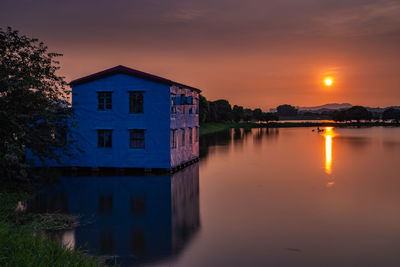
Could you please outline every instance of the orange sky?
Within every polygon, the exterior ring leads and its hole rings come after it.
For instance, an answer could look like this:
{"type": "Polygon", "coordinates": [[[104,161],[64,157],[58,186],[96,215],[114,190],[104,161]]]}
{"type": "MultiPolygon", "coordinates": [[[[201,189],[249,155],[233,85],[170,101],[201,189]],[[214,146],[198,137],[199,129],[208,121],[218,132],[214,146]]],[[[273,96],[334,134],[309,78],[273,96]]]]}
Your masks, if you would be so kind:
{"type": "Polygon", "coordinates": [[[25,0],[18,1],[4,0],[0,12],[0,27],[10,26],[31,37],[38,37],[48,45],[52,51],[63,53],[61,73],[66,76],[67,81],[107,68],[121,64],[200,88],[209,100],[228,99],[231,103],[253,108],[260,107],[265,110],[284,103],[300,106],[309,106],[335,102],[340,103],[345,102],[370,106],[400,105],[400,2],[388,0],[375,1],[361,0],[272,0],[268,1],[208,0],[199,1],[157,0],[136,1],[120,0],[77,1],[73,0],[63,2],[46,0],[29,1],[25,0]],[[332,87],[323,87],[323,79],[325,75],[333,77],[334,83],[332,87]]]}

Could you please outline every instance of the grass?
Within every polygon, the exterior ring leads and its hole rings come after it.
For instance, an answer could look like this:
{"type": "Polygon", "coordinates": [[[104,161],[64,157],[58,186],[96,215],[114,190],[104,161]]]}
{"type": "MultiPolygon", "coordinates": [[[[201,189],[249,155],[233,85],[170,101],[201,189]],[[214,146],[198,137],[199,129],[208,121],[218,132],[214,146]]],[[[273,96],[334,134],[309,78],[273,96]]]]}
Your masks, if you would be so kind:
{"type": "Polygon", "coordinates": [[[76,222],[75,218],[59,214],[34,214],[24,213],[16,211],[17,204],[27,200],[32,196],[32,192],[31,188],[27,188],[22,184],[3,184],[0,193],[0,266],[99,266],[103,264],[96,258],[92,258],[80,250],[69,250],[57,241],[50,238],[43,234],[43,231],[61,229],[73,226],[76,222]]]}

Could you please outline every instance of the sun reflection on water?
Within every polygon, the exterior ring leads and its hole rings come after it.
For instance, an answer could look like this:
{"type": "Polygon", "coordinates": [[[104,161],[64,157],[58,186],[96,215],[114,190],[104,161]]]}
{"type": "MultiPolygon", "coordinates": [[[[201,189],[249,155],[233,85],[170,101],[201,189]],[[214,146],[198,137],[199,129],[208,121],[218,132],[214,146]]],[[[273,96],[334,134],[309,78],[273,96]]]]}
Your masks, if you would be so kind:
{"type": "MultiPolygon", "coordinates": [[[[333,138],[335,135],[335,134],[332,127],[326,127],[324,136],[325,138],[325,170],[326,174],[331,175],[332,171],[332,146],[333,138]]],[[[327,187],[329,187],[333,186],[334,182],[335,181],[329,181],[327,185],[327,187]]]]}

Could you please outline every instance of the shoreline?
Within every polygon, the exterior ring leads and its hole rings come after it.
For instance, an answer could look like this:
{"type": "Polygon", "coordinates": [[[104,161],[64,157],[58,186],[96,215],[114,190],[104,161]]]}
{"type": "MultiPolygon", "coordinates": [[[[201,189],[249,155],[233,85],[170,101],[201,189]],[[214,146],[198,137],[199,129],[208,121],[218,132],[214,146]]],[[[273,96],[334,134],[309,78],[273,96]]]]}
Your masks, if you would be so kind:
{"type": "Polygon", "coordinates": [[[303,127],[338,127],[342,128],[363,127],[400,127],[400,123],[378,122],[351,122],[347,123],[343,122],[273,122],[265,123],[245,122],[241,122],[237,123],[233,122],[226,123],[206,123],[200,125],[200,136],[205,135],[229,129],[236,128],[280,128],[303,127]]]}
{"type": "Polygon", "coordinates": [[[35,193],[33,185],[19,181],[4,181],[3,185],[0,189],[0,200],[3,204],[0,208],[0,253],[2,256],[0,259],[0,265],[19,266],[103,266],[104,264],[99,258],[88,255],[81,249],[71,250],[56,240],[47,235],[46,232],[54,230],[69,229],[77,223],[75,216],[60,214],[56,212],[52,213],[38,214],[26,211],[26,202],[33,197],[35,193]]]}

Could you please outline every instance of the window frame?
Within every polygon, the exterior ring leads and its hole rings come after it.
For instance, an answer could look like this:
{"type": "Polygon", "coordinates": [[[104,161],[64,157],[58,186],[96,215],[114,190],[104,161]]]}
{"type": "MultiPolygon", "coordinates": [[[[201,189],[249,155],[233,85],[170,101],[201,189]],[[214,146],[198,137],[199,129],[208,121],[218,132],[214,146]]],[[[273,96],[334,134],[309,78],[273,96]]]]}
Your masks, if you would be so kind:
{"type": "Polygon", "coordinates": [[[108,129],[97,129],[97,148],[112,148],[112,130],[108,129]],[[101,143],[100,141],[101,139],[101,143]]]}
{"type": "Polygon", "coordinates": [[[171,114],[175,114],[177,113],[176,110],[176,94],[174,93],[169,94],[171,95],[171,114]]]}
{"type": "Polygon", "coordinates": [[[193,128],[191,127],[188,128],[189,134],[189,144],[193,144],[193,128]]]}
{"type": "Polygon", "coordinates": [[[185,94],[181,94],[180,97],[180,108],[181,114],[185,114],[185,94]]]}
{"type": "Polygon", "coordinates": [[[171,129],[171,147],[172,149],[176,149],[177,147],[177,129],[171,129]]]}
{"type": "Polygon", "coordinates": [[[105,111],[112,110],[112,91],[97,91],[97,110],[100,111],[105,111]]]}
{"type": "Polygon", "coordinates": [[[129,113],[132,114],[143,114],[144,112],[144,91],[136,90],[127,91],[129,92],[129,113]],[[136,104],[138,100],[137,97],[139,94],[141,97],[141,102],[139,106],[142,108],[134,108],[136,107],[135,102],[136,104]],[[135,95],[135,99],[134,97],[135,95]]]}
{"type": "Polygon", "coordinates": [[[181,130],[181,146],[185,146],[186,140],[185,141],[186,137],[185,134],[186,136],[186,130],[187,129],[183,128],[181,130]]]}
{"type": "Polygon", "coordinates": [[[144,129],[129,129],[129,148],[132,149],[145,149],[146,145],[146,130],[144,129]],[[139,133],[143,134],[143,138],[137,138],[137,135],[136,138],[138,140],[135,140],[135,136],[134,135],[139,133]],[[135,142],[143,142],[142,143],[142,145],[138,146],[137,145],[139,143],[136,143],[136,145],[135,147],[135,142]]]}

